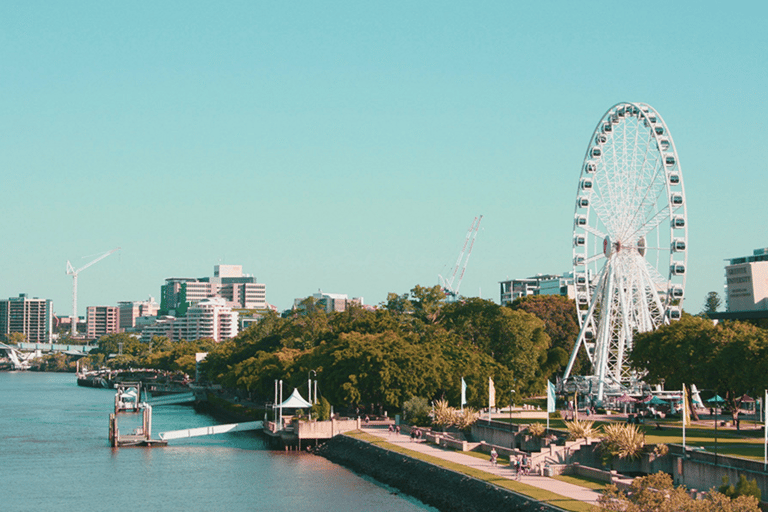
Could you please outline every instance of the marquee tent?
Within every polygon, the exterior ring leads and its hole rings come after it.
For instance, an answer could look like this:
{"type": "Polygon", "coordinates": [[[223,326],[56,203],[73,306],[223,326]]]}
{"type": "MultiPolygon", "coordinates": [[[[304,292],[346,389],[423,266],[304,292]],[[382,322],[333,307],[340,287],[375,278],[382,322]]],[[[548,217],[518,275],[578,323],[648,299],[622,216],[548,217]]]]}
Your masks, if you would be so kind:
{"type": "Polygon", "coordinates": [[[287,400],[277,406],[281,408],[310,408],[313,406],[308,401],[304,400],[296,388],[295,387],[293,392],[287,400]]]}

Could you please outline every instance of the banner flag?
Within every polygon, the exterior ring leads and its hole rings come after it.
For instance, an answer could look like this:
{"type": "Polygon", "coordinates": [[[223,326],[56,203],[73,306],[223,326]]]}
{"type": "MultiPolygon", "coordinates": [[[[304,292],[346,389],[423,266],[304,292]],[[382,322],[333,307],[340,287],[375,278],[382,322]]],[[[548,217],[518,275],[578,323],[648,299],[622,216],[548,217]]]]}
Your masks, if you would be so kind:
{"type": "Polygon", "coordinates": [[[467,386],[463,377],[461,379],[461,406],[465,405],[467,402],[466,398],[466,394],[467,386]]]}
{"type": "Polygon", "coordinates": [[[554,384],[547,380],[547,413],[554,413],[556,410],[556,405],[555,388],[554,384]]]}
{"type": "Polygon", "coordinates": [[[489,409],[496,406],[495,390],[494,383],[491,377],[489,377],[489,409]]]}

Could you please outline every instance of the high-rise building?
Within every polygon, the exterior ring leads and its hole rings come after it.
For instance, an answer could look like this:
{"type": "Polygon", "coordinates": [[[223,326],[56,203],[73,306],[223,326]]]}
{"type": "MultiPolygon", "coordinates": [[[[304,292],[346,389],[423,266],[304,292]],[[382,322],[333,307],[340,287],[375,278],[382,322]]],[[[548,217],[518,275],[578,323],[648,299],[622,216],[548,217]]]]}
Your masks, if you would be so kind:
{"type": "Polygon", "coordinates": [[[86,339],[97,339],[104,335],[118,333],[119,308],[115,306],[88,306],[86,314],[86,339]]]}
{"type": "Polygon", "coordinates": [[[119,323],[118,327],[120,332],[131,331],[136,327],[137,318],[146,317],[155,317],[159,311],[159,306],[152,297],[145,301],[124,301],[118,302],[119,314],[119,323]]]}
{"type": "Polygon", "coordinates": [[[214,276],[197,278],[168,278],[165,285],[161,286],[161,302],[158,314],[163,315],[185,316],[189,307],[204,299],[211,297],[220,297],[226,300],[227,306],[237,309],[267,309],[265,284],[256,282],[256,277],[242,274],[242,265],[215,265],[214,270],[214,276]]]}
{"type": "Polygon", "coordinates": [[[34,342],[47,343],[51,342],[52,325],[53,317],[52,311],[53,307],[52,301],[48,299],[30,298],[25,294],[21,294],[17,297],[13,297],[6,300],[0,300],[0,333],[7,335],[14,333],[22,333],[28,342],[34,342]]]}
{"type": "Polygon", "coordinates": [[[220,297],[213,297],[204,299],[189,307],[186,316],[175,318],[171,316],[161,316],[151,325],[146,326],[142,331],[140,339],[144,342],[149,342],[153,336],[164,336],[175,342],[183,340],[190,341],[207,338],[219,342],[233,338],[238,335],[238,312],[234,311],[226,305],[226,301],[220,297]]]}

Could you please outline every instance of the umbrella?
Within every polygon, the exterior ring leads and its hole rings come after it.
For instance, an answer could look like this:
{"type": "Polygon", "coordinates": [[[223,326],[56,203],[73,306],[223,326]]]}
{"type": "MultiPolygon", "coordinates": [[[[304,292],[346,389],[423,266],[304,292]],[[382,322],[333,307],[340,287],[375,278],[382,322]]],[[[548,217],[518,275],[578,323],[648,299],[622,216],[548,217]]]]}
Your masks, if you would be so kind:
{"type": "Polygon", "coordinates": [[[725,400],[717,394],[715,396],[705,401],[709,403],[721,404],[725,402],[725,400]]]}
{"type": "Polygon", "coordinates": [[[637,402],[637,400],[626,393],[625,393],[620,397],[615,400],[620,403],[632,403],[637,402]]]}
{"type": "Polygon", "coordinates": [[[668,402],[662,399],[655,396],[653,396],[647,403],[655,405],[663,405],[668,403],[668,402]]]}
{"type": "Polygon", "coordinates": [[[754,403],[755,401],[754,399],[750,397],[746,394],[745,394],[741,397],[740,402],[743,403],[754,403]]]}

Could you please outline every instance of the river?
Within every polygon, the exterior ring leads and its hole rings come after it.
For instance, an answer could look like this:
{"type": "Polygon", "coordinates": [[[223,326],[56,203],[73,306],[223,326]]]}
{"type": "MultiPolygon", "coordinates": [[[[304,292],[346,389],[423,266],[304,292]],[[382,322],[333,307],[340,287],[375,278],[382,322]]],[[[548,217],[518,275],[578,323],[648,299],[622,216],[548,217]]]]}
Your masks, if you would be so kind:
{"type": "MultiPolygon", "coordinates": [[[[113,512],[154,510],[183,511],[248,511],[252,510],[309,512],[316,511],[386,511],[401,512],[430,511],[434,509],[316,456],[304,453],[270,451],[257,433],[243,432],[171,441],[164,448],[110,448],[108,440],[108,418],[114,404],[114,391],[79,387],[73,374],[22,372],[0,372],[0,507],[1,511],[55,511],[60,512],[102,510],[113,512]]],[[[158,406],[153,409],[153,438],[158,432],[218,424],[213,418],[195,412],[191,406],[158,406]]]]}

